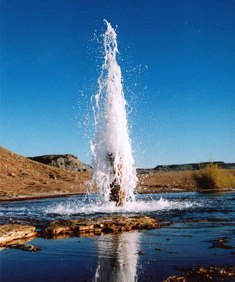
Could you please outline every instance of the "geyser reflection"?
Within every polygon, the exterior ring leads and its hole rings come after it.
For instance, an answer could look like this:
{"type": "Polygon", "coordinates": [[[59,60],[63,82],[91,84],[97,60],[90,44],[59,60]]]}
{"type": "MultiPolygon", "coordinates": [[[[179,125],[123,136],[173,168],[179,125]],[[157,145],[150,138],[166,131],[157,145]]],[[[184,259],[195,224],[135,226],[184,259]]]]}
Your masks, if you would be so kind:
{"type": "Polygon", "coordinates": [[[94,280],[97,282],[105,281],[116,282],[121,282],[125,281],[132,282],[137,281],[137,272],[138,252],[139,244],[141,233],[137,232],[128,232],[130,233],[117,234],[106,237],[101,236],[97,241],[98,249],[98,259],[96,271],[94,280]]]}

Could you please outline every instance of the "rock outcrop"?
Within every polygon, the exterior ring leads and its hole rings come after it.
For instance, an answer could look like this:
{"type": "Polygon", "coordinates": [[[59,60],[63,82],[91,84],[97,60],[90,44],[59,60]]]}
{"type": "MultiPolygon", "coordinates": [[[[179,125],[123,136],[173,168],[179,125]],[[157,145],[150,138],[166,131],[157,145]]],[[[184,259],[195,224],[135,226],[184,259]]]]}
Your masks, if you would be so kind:
{"type": "Polygon", "coordinates": [[[201,281],[234,281],[235,273],[235,267],[233,266],[211,266],[209,267],[202,267],[186,269],[183,274],[183,275],[176,276],[176,275],[168,277],[168,278],[163,281],[164,282],[180,282],[201,281]],[[227,278],[228,280],[225,279],[227,278]]]}
{"type": "Polygon", "coordinates": [[[53,238],[58,236],[65,235],[76,236],[80,236],[88,233],[92,235],[98,235],[112,233],[117,233],[126,231],[147,229],[151,229],[160,228],[160,225],[158,221],[152,218],[144,216],[129,217],[119,216],[109,216],[105,217],[101,217],[92,219],[70,220],[64,220],[54,221],[50,223],[42,230],[41,235],[43,237],[53,238]]]}
{"type": "Polygon", "coordinates": [[[37,235],[36,228],[33,226],[28,225],[12,224],[7,224],[3,225],[0,225],[0,246],[2,247],[7,246],[14,243],[17,240],[24,240],[36,237],[37,235]]]}
{"type": "Polygon", "coordinates": [[[38,227],[39,229],[37,233],[36,228],[37,227],[29,225],[11,224],[0,225],[0,247],[6,247],[15,248],[27,251],[36,251],[40,250],[40,247],[29,244],[26,242],[39,236],[45,238],[56,238],[80,236],[109,234],[135,230],[150,229],[161,228],[160,223],[155,219],[145,216],[126,217],[124,216],[107,216],[105,217],[91,218],[64,220],[58,220],[45,224],[41,223],[38,227]]]}
{"type": "Polygon", "coordinates": [[[48,165],[55,167],[64,169],[70,171],[76,172],[81,171],[91,172],[92,171],[92,167],[79,161],[77,157],[71,154],[65,154],[63,155],[45,155],[33,157],[29,157],[29,159],[48,165]]]}
{"type": "Polygon", "coordinates": [[[33,252],[39,251],[42,249],[38,246],[36,246],[26,243],[19,243],[15,244],[11,244],[7,247],[14,249],[16,249],[24,251],[33,252]]]}

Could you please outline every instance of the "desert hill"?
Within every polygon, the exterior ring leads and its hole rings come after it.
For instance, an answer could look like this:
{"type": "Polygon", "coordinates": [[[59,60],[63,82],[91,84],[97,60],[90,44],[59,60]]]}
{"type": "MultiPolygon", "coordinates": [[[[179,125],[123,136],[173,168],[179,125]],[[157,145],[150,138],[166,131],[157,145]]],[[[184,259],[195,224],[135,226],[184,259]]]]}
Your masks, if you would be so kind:
{"type": "Polygon", "coordinates": [[[199,170],[204,168],[208,165],[212,163],[217,165],[219,168],[223,169],[234,170],[235,168],[235,163],[226,163],[222,161],[215,161],[211,162],[205,162],[193,163],[179,164],[163,165],[159,165],[154,168],[138,168],[137,171],[140,174],[158,172],[171,172],[184,171],[188,171],[199,170]]]}
{"type": "Polygon", "coordinates": [[[75,156],[71,154],[67,154],[61,155],[62,154],[59,154],[55,155],[46,155],[31,157],[29,157],[29,159],[45,164],[50,165],[54,167],[65,169],[65,170],[77,172],[80,171],[92,172],[92,167],[82,162],[75,156]]]}
{"type": "Polygon", "coordinates": [[[91,179],[91,174],[86,172],[73,172],[50,166],[31,160],[10,151],[0,146],[0,200],[9,199],[30,198],[46,197],[46,196],[50,197],[58,195],[82,193],[86,192],[86,181],[91,179]]]}

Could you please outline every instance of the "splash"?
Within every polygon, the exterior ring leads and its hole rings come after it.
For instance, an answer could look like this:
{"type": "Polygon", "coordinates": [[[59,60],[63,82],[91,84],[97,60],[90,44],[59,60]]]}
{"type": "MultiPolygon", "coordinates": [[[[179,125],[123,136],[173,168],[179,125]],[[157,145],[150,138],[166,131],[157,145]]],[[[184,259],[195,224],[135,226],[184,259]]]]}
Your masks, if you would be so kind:
{"type": "Polygon", "coordinates": [[[64,215],[70,216],[73,215],[85,215],[108,214],[112,213],[115,214],[134,214],[154,212],[158,212],[176,210],[187,210],[191,208],[196,208],[202,206],[202,204],[196,202],[185,200],[186,201],[176,200],[170,200],[162,198],[154,200],[150,198],[141,196],[141,199],[134,201],[125,203],[122,207],[117,207],[114,202],[108,202],[104,203],[101,199],[97,198],[91,199],[90,198],[88,202],[84,201],[69,201],[66,203],[59,203],[48,207],[44,209],[45,214],[64,215]]]}
{"type": "Polygon", "coordinates": [[[95,134],[94,139],[91,143],[91,148],[93,156],[93,165],[94,171],[93,176],[93,180],[99,190],[100,194],[104,196],[104,200],[108,202],[114,200],[118,205],[122,205],[127,201],[134,201],[134,191],[137,182],[136,171],[134,167],[134,159],[132,154],[127,117],[126,108],[127,103],[124,96],[121,70],[116,57],[119,52],[117,45],[117,35],[110,23],[104,20],[107,29],[103,36],[104,42],[104,62],[101,69],[101,73],[98,79],[98,90],[94,98],[95,105],[93,107],[95,126],[95,134]]]}

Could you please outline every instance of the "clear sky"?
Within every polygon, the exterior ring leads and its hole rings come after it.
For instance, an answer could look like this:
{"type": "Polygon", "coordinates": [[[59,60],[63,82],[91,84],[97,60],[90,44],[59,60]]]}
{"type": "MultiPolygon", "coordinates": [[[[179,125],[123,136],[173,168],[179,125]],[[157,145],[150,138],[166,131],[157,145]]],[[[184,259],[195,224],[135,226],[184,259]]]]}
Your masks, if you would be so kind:
{"type": "Polygon", "coordinates": [[[159,164],[184,163],[214,160],[235,162],[235,116],[234,112],[235,96],[235,0],[200,0],[118,0],[53,0],[0,0],[0,24],[1,28],[0,49],[0,77],[1,81],[0,120],[0,144],[13,151],[26,156],[57,153],[72,153],[88,164],[92,160],[88,141],[92,136],[92,117],[90,99],[97,89],[96,83],[102,61],[102,50],[100,34],[104,31],[103,19],[110,21],[117,29],[120,55],[119,62],[123,71],[123,79],[126,98],[129,104],[128,109],[135,160],[138,167],[153,167],[159,164]]]}

